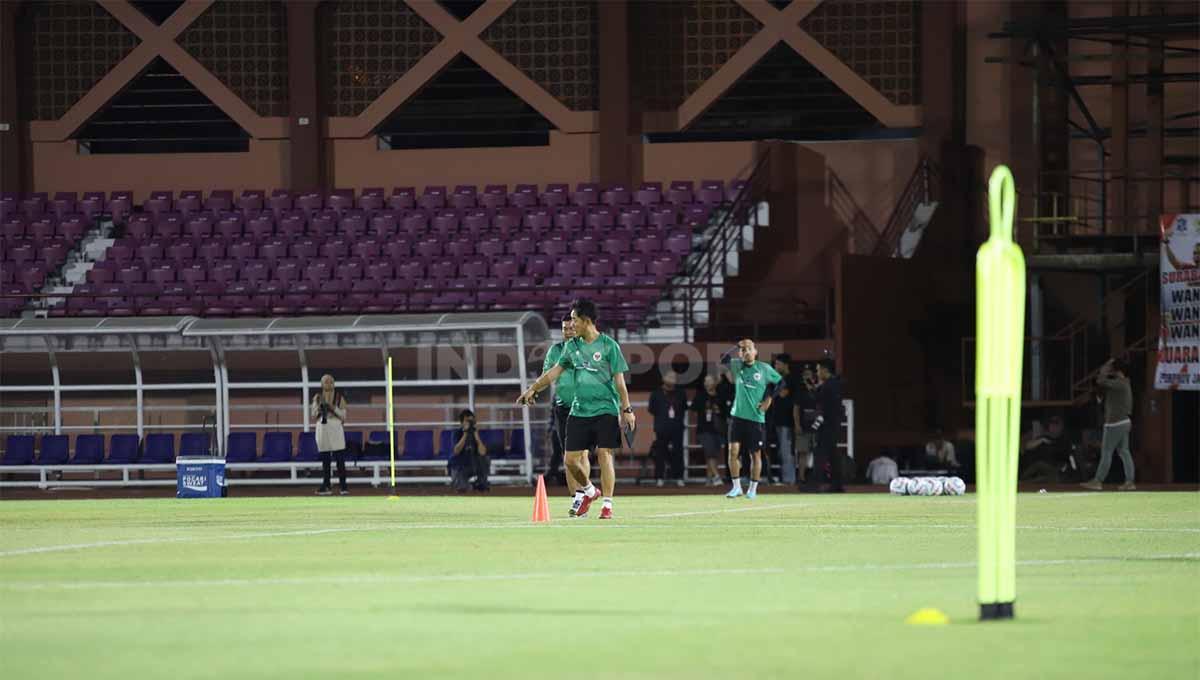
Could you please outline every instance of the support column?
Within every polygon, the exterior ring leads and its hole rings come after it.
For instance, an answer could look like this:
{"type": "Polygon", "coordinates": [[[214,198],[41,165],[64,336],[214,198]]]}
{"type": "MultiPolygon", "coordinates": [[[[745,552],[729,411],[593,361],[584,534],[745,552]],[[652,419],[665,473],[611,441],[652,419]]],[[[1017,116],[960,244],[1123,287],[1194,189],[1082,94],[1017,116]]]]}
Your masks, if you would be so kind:
{"type": "MultiPolygon", "coordinates": [[[[1112,47],[1111,124],[1111,175],[1118,178],[1108,184],[1111,202],[1109,233],[1130,233],[1134,226],[1129,219],[1131,204],[1128,177],[1131,171],[1129,153],[1129,114],[1127,46],[1123,43],[1114,43],[1112,47]]],[[[1114,18],[1128,16],[1128,0],[1114,0],[1111,13],[1114,18]]]]}
{"type": "Polygon", "coordinates": [[[20,97],[22,93],[18,85],[18,57],[19,53],[17,23],[21,6],[20,2],[0,2],[0,192],[22,192],[28,189],[24,186],[23,151],[25,144],[25,124],[21,119],[20,97]]]}
{"type": "Polygon", "coordinates": [[[320,191],[326,189],[323,147],[324,112],[320,105],[320,80],[318,50],[318,0],[290,0],[285,4],[287,11],[288,52],[290,188],[293,192],[320,191]]]}
{"type": "Polygon", "coordinates": [[[640,170],[641,145],[640,139],[632,128],[634,121],[631,84],[629,9],[627,0],[607,0],[597,4],[599,27],[599,107],[598,164],[597,173],[600,183],[619,183],[632,184],[640,181],[640,170]]]}
{"type": "MultiPolygon", "coordinates": [[[[1159,216],[1163,211],[1164,177],[1164,84],[1161,79],[1165,69],[1164,42],[1161,37],[1149,36],[1147,40],[1150,45],[1147,71],[1149,76],[1146,86],[1146,105],[1147,135],[1144,163],[1140,164],[1146,174],[1155,179],[1146,183],[1145,197],[1146,213],[1150,217],[1139,227],[1142,232],[1152,232],[1157,229],[1159,216]]],[[[1149,4],[1147,13],[1153,16],[1162,16],[1164,12],[1163,2],[1152,0],[1149,4]]]]}

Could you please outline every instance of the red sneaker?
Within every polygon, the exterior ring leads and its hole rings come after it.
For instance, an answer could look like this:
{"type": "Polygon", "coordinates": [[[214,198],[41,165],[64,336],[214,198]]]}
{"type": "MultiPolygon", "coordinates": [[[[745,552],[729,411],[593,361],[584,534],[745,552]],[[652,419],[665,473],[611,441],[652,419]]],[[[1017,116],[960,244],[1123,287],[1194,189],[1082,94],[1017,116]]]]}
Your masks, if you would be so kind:
{"type": "Polygon", "coordinates": [[[596,487],[594,494],[590,496],[584,496],[581,504],[576,513],[577,518],[586,516],[592,502],[601,497],[601,491],[596,487]]]}
{"type": "Polygon", "coordinates": [[[612,519],[612,512],[610,507],[607,506],[603,507],[599,516],[600,520],[612,519]]]}

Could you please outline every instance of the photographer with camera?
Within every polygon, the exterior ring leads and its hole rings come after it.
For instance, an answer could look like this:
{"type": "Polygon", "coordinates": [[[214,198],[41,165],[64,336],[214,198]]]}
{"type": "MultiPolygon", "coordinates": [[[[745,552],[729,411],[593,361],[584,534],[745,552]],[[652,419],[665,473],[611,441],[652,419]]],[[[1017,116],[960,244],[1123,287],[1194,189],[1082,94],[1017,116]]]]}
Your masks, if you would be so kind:
{"type": "Polygon", "coordinates": [[[345,452],[346,446],[344,428],[347,404],[343,395],[335,391],[335,384],[332,376],[326,373],[321,380],[321,391],[314,396],[310,405],[310,417],[316,419],[316,438],[317,446],[322,463],[323,481],[317,495],[331,495],[331,458],[336,458],[339,478],[341,495],[348,495],[345,461],[345,452]]]}
{"type": "Polygon", "coordinates": [[[449,464],[451,475],[451,483],[454,489],[460,493],[466,492],[471,478],[475,477],[474,490],[485,493],[491,489],[487,478],[490,472],[490,459],[486,446],[480,436],[476,424],[475,414],[468,408],[459,413],[460,428],[455,435],[456,442],[449,464]]]}

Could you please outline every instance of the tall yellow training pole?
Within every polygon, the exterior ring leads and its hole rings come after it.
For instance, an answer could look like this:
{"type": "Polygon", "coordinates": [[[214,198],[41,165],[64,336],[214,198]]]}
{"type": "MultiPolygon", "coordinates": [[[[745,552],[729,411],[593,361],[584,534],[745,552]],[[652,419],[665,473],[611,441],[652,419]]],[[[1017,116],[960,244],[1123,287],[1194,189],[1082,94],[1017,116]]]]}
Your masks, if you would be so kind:
{"type": "Polygon", "coordinates": [[[387,421],[387,428],[389,443],[390,469],[390,499],[396,499],[395,436],[394,423],[393,382],[392,359],[389,355],[387,360],[386,397],[387,421]]]}
{"type": "Polygon", "coordinates": [[[1015,596],[1015,523],[1025,311],[1025,261],[1021,250],[1013,239],[1015,188],[1012,172],[1002,164],[993,171],[989,181],[990,236],[977,253],[976,404],[978,558],[978,591],[981,620],[1012,619],[1015,596]]]}

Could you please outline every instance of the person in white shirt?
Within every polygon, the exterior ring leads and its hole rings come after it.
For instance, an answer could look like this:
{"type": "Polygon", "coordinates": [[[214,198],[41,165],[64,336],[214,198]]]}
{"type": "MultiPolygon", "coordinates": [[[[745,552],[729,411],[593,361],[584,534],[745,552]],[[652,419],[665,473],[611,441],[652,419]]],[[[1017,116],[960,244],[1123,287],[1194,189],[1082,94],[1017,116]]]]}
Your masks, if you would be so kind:
{"type": "Polygon", "coordinates": [[[323,482],[316,494],[321,495],[331,495],[331,459],[336,457],[341,495],[348,495],[345,461],[345,451],[346,447],[344,429],[347,407],[345,397],[336,391],[333,377],[326,373],[321,380],[322,391],[314,395],[310,405],[310,417],[316,420],[316,441],[323,467],[323,482]]]}
{"type": "Polygon", "coordinates": [[[933,439],[927,443],[925,448],[927,464],[954,469],[960,467],[956,457],[954,445],[945,438],[943,431],[939,428],[934,433],[933,439]]]}

